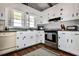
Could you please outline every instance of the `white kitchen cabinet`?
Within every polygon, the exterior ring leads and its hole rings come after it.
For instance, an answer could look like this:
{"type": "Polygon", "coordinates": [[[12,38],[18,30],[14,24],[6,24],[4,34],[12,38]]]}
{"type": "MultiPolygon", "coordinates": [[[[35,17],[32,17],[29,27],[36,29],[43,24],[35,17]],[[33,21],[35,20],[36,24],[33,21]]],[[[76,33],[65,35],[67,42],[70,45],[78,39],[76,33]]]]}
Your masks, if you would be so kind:
{"type": "Polygon", "coordinates": [[[0,35],[0,55],[11,52],[16,50],[16,46],[15,48],[16,44],[15,46],[16,42],[16,33],[14,32],[1,32],[0,35]]]}
{"type": "Polygon", "coordinates": [[[36,37],[36,41],[37,45],[39,43],[45,43],[45,35],[44,31],[40,31],[42,30],[38,31],[35,32],[37,32],[36,37]]]}
{"type": "Polygon", "coordinates": [[[21,31],[19,32],[17,32],[16,35],[16,49],[20,49],[24,48],[24,43],[23,32],[21,31]]]}
{"type": "Polygon", "coordinates": [[[79,12],[79,7],[78,9],[79,5],[79,4],[77,4],[73,3],[75,4],[71,3],[72,4],[66,3],[68,4],[59,4],[63,6],[61,6],[62,11],[59,11],[62,13],[61,17],[61,21],[66,21],[79,19],[79,14],[78,16],[79,12]]]}
{"type": "Polygon", "coordinates": [[[63,4],[65,3],[59,3],[61,4],[57,4],[47,10],[46,10],[41,14],[45,14],[42,16],[46,15],[45,16],[44,18],[48,19],[48,20],[53,18],[60,17],[61,17],[61,21],[66,21],[79,19],[79,4],[77,3],[69,3],[63,4]]]}
{"type": "Polygon", "coordinates": [[[79,32],[71,32],[70,39],[70,46],[69,44],[70,47],[69,52],[76,55],[79,55],[79,38],[78,40],[79,36],[79,32]]]}
{"type": "Polygon", "coordinates": [[[69,31],[71,32],[67,31],[59,31],[58,34],[58,47],[59,49],[67,52],[70,53],[77,55],[79,55],[79,38],[78,40],[79,36],[79,32],[75,31],[77,32],[73,32],[69,31]]]}
{"type": "Polygon", "coordinates": [[[36,19],[36,21],[38,25],[41,24],[47,24],[48,23],[48,19],[49,19],[47,14],[41,16],[39,16],[37,21],[36,19]]]}
{"type": "Polygon", "coordinates": [[[44,43],[45,42],[44,35],[44,31],[31,30],[26,30],[28,31],[19,31],[16,33],[17,37],[16,38],[16,48],[17,50],[25,48],[39,43],[44,43]]]}
{"type": "Polygon", "coordinates": [[[60,33],[59,31],[58,36],[58,45],[59,49],[63,50],[67,50],[67,40],[65,36],[68,34],[64,33],[60,33]],[[64,44],[63,45],[63,43],[64,43],[64,44]]]}

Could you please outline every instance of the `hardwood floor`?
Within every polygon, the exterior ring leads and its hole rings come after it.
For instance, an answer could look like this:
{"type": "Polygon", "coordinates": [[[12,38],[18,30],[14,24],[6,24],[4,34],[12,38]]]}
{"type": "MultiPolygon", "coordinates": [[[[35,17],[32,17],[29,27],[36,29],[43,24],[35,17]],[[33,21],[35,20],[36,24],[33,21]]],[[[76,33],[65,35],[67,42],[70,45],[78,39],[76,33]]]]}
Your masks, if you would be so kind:
{"type": "Polygon", "coordinates": [[[32,46],[21,50],[12,52],[4,55],[2,56],[21,56],[35,50],[40,48],[44,47],[52,51],[53,51],[61,56],[75,56],[73,55],[68,53],[60,50],[49,47],[43,44],[38,44],[33,46],[32,46]]]}

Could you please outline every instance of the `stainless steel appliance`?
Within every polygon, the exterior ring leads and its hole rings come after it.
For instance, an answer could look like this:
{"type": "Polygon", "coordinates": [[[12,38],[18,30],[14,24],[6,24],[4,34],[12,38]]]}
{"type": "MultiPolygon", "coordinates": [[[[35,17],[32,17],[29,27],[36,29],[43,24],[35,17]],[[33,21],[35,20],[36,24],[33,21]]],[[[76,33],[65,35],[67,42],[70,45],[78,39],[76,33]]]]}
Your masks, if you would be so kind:
{"type": "Polygon", "coordinates": [[[73,31],[78,31],[78,26],[74,25],[72,26],[67,26],[66,30],[73,31]]]}
{"type": "Polygon", "coordinates": [[[45,31],[45,43],[46,45],[56,49],[58,48],[58,31],[52,30],[50,31],[45,31]]]}

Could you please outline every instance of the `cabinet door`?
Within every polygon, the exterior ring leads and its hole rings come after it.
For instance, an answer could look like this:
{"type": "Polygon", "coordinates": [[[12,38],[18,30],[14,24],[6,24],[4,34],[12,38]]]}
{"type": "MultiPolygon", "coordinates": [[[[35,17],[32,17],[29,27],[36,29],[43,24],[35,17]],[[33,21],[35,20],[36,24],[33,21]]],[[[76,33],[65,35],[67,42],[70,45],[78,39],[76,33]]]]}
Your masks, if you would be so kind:
{"type": "Polygon", "coordinates": [[[41,43],[40,31],[37,31],[36,36],[36,44],[41,43]]]}
{"type": "Polygon", "coordinates": [[[40,37],[41,43],[45,43],[45,35],[44,31],[40,31],[40,37]]]}
{"type": "Polygon", "coordinates": [[[63,19],[61,20],[66,21],[74,19],[71,17],[74,17],[74,4],[63,4],[62,8],[63,6],[62,17],[63,19]]]}
{"type": "Polygon", "coordinates": [[[0,7],[0,18],[1,20],[5,20],[5,8],[0,7]]]}
{"type": "Polygon", "coordinates": [[[77,32],[73,32],[73,36],[70,37],[72,37],[71,42],[71,50],[70,51],[72,54],[79,55],[79,38],[78,40],[79,36],[79,33],[77,32]]]}
{"type": "Polygon", "coordinates": [[[36,44],[36,35],[35,37],[36,32],[35,31],[31,31],[31,37],[30,35],[31,44],[34,45],[36,44]]]}
{"type": "Polygon", "coordinates": [[[66,36],[67,34],[62,32],[58,32],[58,48],[62,50],[67,51],[67,46],[68,40],[66,39],[67,37],[66,36]]]}
{"type": "Polygon", "coordinates": [[[23,32],[17,32],[16,43],[16,49],[20,49],[24,48],[24,43],[23,32]]]}
{"type": "Polygon", "coordinates": [[[32,45],[33,44],[32,41],[31,36],[33,35],[32,32],[33,31],[27,31],[25,32],[24,33],[25,39],[24,40],[24,44],[22,44],[26,47],[28,47],[32,45]]]}
{"type": "Polygon", "coordinates": [[[74,6],[74,13],[73,11],[74,15],[73,19],[76,20],[74,19],[79,19],[79,4],[77,3],[75,3],[74,6]]]}

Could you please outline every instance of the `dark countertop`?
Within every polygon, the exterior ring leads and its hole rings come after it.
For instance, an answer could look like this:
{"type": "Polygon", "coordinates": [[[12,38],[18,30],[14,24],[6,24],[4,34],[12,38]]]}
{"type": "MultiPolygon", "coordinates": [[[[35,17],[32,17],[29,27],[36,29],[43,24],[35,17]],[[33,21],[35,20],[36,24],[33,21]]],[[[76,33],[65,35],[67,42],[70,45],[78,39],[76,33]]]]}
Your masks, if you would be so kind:
{"type": "Polygon", "coordinates": [[[1,32],[17,32],[15,31],[0,31],[1,32]]]}
{"type": "MultiPolygon", "coordinates": [[[[0,31],[1,32],[13,32],[22,31],[26,31],[31,30],[29,31],[34,31],[34,28],[33,30],[27,29],[29,30],[14,30],[4,31],[0,31]]],[[[38,31],[45,31],[43,30],[35,30],[38,31]]]]}

